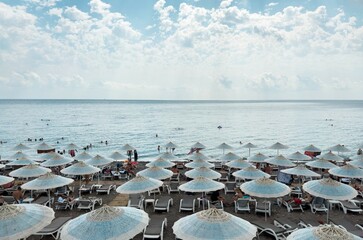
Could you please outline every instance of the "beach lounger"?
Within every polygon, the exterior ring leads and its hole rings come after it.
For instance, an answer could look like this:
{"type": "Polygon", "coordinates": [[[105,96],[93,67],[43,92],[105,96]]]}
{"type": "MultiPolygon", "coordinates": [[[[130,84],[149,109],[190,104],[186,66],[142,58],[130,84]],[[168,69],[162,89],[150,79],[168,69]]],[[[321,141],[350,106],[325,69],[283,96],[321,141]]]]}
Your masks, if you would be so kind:
{"type": "Polygon", "coordinates": [[[284,228],[276,226],[273,224],[263,221],[251,221],[249,222],[257,227],[258,231],[257,235],[259,236],[264,232],[272,236],[277,240],[282,239],[286,239],[286,235],[289,233],[284,228]]]}
{"type": "Polygon", "coordinates": [[[150,196],[154,194],[159,194],[160,196],[161,193],[160,188],[158,188],[148,191],[148,195],[150,196]]]}
{"type": "Polygon", "coordinates": [[[209,201],[208,204],[208,208],[213,207],[219,209],[224,210],[224,205],[222,201],[212,201],[214,202],[209,201]]]}
{"type": "Polygon", "coordinates": [[[217,179],[219,180],[217,181],[229,181],[229,176],[228,172],[221,172],[221,177],[217,179]]]}
{"type": "Polygon", "coordinates": [[[88,184],[86,185],[84,184],[80,187],[79,192],[81,193],[85,192],[89,192],[91,194],[94,188],[94,184],[88,184]]]}
{"type": "Polygon", "coordinates": [[[180,180],[180,173],[172,173],[174,174],[170,177],[170,181],[175,181],[179,182],[180,180]]]}
{"type": "Polygon", "coordinates": [[[195,198],[194,196],[186,195],[180,201],[179,212],[184,211],[192,211],[194,214],[195,210],[195,198]]]}
{"type": "Polygon", "coordinates": [[[222,165],[221,162],[215,162],[214,165],[214,169],[222,169],[222,165]]]}
{"type": "Polygon", "coordinates": [[[32,204],[47,205],[51,204],[49,202],[49,197],[43,196],[40,197],[32,202],[32,204]]]}
{"type": "Polygon", "coordinates": [[[312,213],[321,212],[326,212],[327,214],[328,210],[328,209],[325,204],[325,200],[324,199],[319,197],[315,197],[310,205],[312,213]]]}
{"type": "Polygon", "coordinates": [[[168,227],[167,226],[167,218],[160,216],[152,216],[147,227],[144,229],[143,240],[146,238],[154,238],[158,239],[163,240],[163,236],[164,228],[168,227]]]}
{"type": "Polygon", "coordinates": [[[303,227],[305,226],[301,225],[299,221],[298,222],[289,218],[284,217],[274,218],[274,225],[278,226],[279,227],[285,228],[286,230],[291,232],[303,227]]]}
{"type": "Polygon", "coordinates": [[[224,190],[225,194],[229,193],[233,193],[235,192],[236,184],[235,182],[227,182],[226,181],[224,190]]]}
{"type": "Polygon", "coordinates": [[[66,200],[65,200],[62,202],[57,201],[53,204],[55,205],[55,210],[60,210],[73,209],[73,204],[70,203],[66,200]]]}
{"type": "Polygon", "coordinates": [[[314,218],[310,216],[306,215],[301,215],[299,221],[300,219],[300,225],[304,227],[315,227],[320,226],[318,225],[325,223],[321,220],[316,219],[318,218],[314,218]]]}
{"type": "Polygon", "coordinates": [[[361,226],[357,224],[354,224],[349,221],[345,220],[347,219],[337,218],[329,218],[329,223],[331,223],[341,227],[345,229],[349,232],[360,237],[363,237],[363,230],[361,226]]]}
{"type": "Polygon", "coordinates": [[[77,209],[82,210],[94,210],[94,205],[96,204],[92,201],[88,199],[83,199],[85,200],[79,200],[77,201],[78,205],[77,209]]]}
{"type": "Polygon", "coordinates": [[[340,206],[345,214],[347,214],[348,211],[359,213],[362,213],[363,210],[354,203],[355,202],[349,201],[340,201],[340,206]]]}
{"type": "Polygon", "coordinates": [[[140,209],[144,209],[143,208],[144,197],[142,195],[138,194],[130,194],[129,196],[128,205],[126,206],[131,207],[132,207],[140,209]]]}
{"type": "Polygon", "coordinates": [[[156,199],[154,207],[154,213],[156,210],[161,211],[165,211],[169,212],[170,206],[173,205],[173,199],[171,197],[167,196],[163,196],[158,199],[156,199]]]}
{"type": "Polygon", "coordinates": [[[17,202],[13,196],[2,196],[2,197],[7,204],[13,204],[17,203],[17,202]]]}
{"type": "Polygon", "coordinates": [[[259,212],[266,213],[270,216],[271,216],[271,202],[269,201],[264,201],[258,200],[257,202],[256,200],[255,213],[259,212]]]}
{"type": "Polygon", "coordinates": [[[97,194],[102,193],[107,193],[107,195],[109,195],[111,190],[114,189],[115,191],[115,186],[113,185],[102,185],[100,188],[96,189],[96,192],[97,194]]]}
{"type": "Polygon", "coordinates": [[[168,195],[169,194],[173,192],[178,193],[180,193],[180,192],[179,188],[180,184],[179,182],[170,182],[167,186],[168,195]]]}
{"type": "Polygon", "coordinates": [[[43,236],[41,238],[44,236],[50,235],[51,236],[55,239],[59,239],[60,233],[65,223],[66,223],[73,218],[70,217],[57,217],[47,226],[45,227],[40,231],[32,235],[39,235],[43,236]]]}
{"type": "Polygon", "coordinates": [[[67,186],[63,187],[57,188],[55,193],[54,194],[55,196],[62,195],[68,196],[69,194],[69,192],[67,186]]]}
{"type": "Polygon", "coordinates": [[[282,205],[286,206],[288,212],[291,212],[295,210],[299,210],[303,212],[304,212],[304,211],[301,204],[297,203],[292,199],[290,198],[291,199],[282,198],[282,205]]]}
{"type": "Polygon", "coordinates": [[[250,200],[248,199],[241,198],[237,199],[237,201],[234,201],[235,207],[235,212],[237,213],[239,211],[246,211],[250,212],[250,208],[249,204],[250,200]]]}

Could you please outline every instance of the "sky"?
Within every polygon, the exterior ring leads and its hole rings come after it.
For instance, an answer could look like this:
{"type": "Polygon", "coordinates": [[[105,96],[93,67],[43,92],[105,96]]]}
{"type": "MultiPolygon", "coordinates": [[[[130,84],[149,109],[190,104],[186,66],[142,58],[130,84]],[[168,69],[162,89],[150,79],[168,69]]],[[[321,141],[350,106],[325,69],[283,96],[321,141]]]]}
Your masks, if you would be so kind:
{"type": "Polygon", "coordinates": [[[0,0],[0,99],[143,99],[180,100],[236,100],[363,99],[363,0],[286,0],[282,1],[250,0],[93,0],[0,0]]]}

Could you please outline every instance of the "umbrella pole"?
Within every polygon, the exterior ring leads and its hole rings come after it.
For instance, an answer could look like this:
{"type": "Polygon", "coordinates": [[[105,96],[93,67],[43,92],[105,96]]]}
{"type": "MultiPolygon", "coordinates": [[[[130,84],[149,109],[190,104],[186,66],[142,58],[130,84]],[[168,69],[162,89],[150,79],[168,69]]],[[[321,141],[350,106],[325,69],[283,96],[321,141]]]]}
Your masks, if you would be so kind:
{"type": "Polygon", "coordinates": [[[267,215],[266,202],[266,197],[264,201],[265,215],[265,222],[267,222],[267,215]]]}
{"type": "Polygon", "coordinates": [[[251,148],[249,148],[249,158],[250,156],[250,152],[251,148]]]}
{"type": "Polygon", "coordinates": [[[50,189],[48,189],[49,203],[48,204],[50,208],[51,206],[51,200],[50,193],[50,189]]]}

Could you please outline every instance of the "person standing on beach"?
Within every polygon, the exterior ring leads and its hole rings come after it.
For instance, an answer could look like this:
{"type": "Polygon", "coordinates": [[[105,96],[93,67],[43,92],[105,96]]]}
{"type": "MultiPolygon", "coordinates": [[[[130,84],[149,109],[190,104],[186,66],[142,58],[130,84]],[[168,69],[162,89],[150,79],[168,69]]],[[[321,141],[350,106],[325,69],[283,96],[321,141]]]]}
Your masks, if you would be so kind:
{"type": "Polygon", "coordinates": [[[134,161],[137,162],[138,158],[138,154],[136,148],[134,151],[134,161]]]}
{"type": "Polygon", "coordinates": [[[159,154],[160,152],[160,146],[159,144],[157,148],[158,152],[159,154]]]}

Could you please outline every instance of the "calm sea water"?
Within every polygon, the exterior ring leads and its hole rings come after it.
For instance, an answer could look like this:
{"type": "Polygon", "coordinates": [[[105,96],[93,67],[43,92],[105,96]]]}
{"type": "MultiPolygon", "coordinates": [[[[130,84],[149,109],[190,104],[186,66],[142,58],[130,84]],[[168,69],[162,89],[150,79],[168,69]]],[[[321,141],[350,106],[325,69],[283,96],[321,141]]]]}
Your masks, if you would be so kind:
{"type": "MultiPolygon", "coordinates": [[[[28,138],[44,138],[45,142],[54,145],[57,149],[61,149],[67,144],[71,142],[84,146],[91,143],[95,146],[90,153],[97,153],[107,156],[127,142],[137,148],[141,159],[151,159],[158,155],[157,146],[172,141],[179,146],[175,153],[182,156],[188,152],[192,144],[199,141],[208,147],[204,152],[210,156],[216,156],[222,153],[216,146],[223,142],[228,143],[237,148],[233,151],[243,156],[248,155],[248,149],[240,149],[240,141],[244,143],[251,142],[260,147],[251,153],[262,152],[266,154],[274,154],[275,152],[266,148],[277,141],[290,146],[288,150],[280,151],[285,155],[301,149],[309,144],[313,144],[323,149],[339,143],[344,145],[353,150],[351,154],[355,154],[358,146],[363,143],[363,101],[211,101],[134,101],[112,100],[0,100],[0,140],[7,142],[0,145],[0,153],[3,157],[15,153],[10,149],[22,141],[32,147],[37,146],[38,142],[27,142],[28,138]],[[110,143],[106,145],[99,142],[106,140],[110,143]]],[[[27,150],[27,154],[34,155],[35,150],[27,150]]]]}

